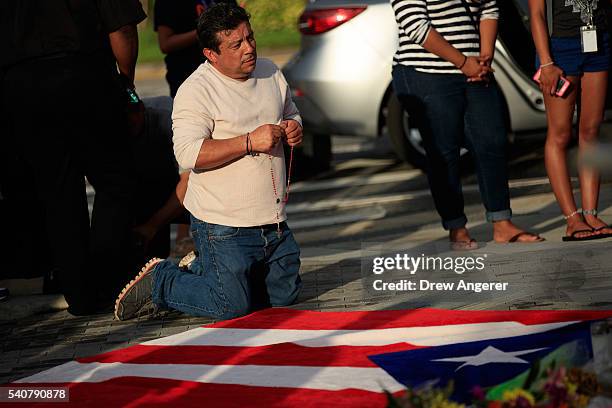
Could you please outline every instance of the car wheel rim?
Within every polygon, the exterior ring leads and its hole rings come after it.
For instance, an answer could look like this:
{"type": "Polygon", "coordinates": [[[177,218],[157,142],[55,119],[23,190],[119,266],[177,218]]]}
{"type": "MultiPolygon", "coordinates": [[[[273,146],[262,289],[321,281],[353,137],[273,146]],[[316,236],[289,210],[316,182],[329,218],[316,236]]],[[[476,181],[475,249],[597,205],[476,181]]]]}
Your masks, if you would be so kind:
{"type": "Polygon", "coordinates": [[[412,147],[415,150],[420,154],[424,156],[426,155],[425,148],[424,150],[422,137],[419,130],[410,126],[410,119],[408,114],[404,111],[403,118],[403,128],[404,134],[412,147]]]}

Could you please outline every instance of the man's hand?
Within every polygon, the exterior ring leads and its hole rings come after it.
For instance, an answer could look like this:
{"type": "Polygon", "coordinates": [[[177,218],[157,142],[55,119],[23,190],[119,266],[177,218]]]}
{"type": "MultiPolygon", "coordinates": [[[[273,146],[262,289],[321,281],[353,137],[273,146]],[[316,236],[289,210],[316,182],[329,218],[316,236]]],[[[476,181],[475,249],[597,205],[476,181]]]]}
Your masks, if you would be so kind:
{"type": "Polygon", "coordinates": [[[268,124],[257,127],[254,131],[250,133],[250,138],[253,152],[269,153],[285,135],[285,131],[282,126],[268,124]]]}
{"type": "Polygon", "coordinates": [[[301,144],[303,139],[303,135],[302,128],[298,122],[294,120],[285,120],[280,123],[280,127],[284,129],[286,137],[286,143],[292,147],[297,146],[301,144]]]}

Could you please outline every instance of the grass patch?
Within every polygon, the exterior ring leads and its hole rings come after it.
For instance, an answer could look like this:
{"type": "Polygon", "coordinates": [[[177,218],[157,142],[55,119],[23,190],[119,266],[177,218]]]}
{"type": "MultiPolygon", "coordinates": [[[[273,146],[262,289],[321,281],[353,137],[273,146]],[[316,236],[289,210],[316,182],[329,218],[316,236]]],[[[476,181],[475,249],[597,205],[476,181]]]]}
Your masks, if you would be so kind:
{"type": "Polygon", "coordinates": [[[297,30],[289,29],[283,29],[276,31],[265,31],[260,33],[256,32],[255,33],[258,49],[265,48],[282,48],[299,46],[300,42],[300,34],[297,30]]]}
{"type": "MultiPolygon", "coordinates": [[[[251,14],[251,22],[256,36],[258,48],[269,49],[295,47],[300,45],[300,35],[297,29],[297,19],[306,4],[305,0],[239,0],[239,3],[245,2],[247,11],[251,14]]],[[[157,38],[157,33],[153,31],[152,11],[154,2],[149,0],[148,21],[142,25],[139,31],[139,54],[138,63],[144,63],[159,62],[163,61],[164,56],[159,49],[157,38]]]]}
{"type": "MultiPolygon", "coordinates": [[[[299,46],[300,42],[300,33],[294,29],[281,29],[279,30],[271,31],[255,32],[258,49],[279,49],[299,46]]],[[[152,26],[150,25],[139,31],[139,52],[138,63],[148,63],[163,62],[164,54],[160,51],[157,39],[157,33],[153,31],[152,26]]]]}
{"type": "Polygon", "coordinates": [[[157,33],[153,31],[153,26],[150,24],[143,29],[139,31],[139,50],[138,63],[144,63],[159,62],[163,61],[164,55],[159,48],[157,37],[157,33]]]}

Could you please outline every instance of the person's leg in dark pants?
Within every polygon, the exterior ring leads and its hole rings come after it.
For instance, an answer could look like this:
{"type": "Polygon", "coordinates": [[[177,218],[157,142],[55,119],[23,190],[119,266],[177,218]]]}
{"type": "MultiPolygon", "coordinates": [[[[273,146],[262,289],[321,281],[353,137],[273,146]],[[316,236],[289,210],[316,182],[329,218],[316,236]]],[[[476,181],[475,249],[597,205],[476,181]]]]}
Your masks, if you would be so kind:
{"type": "Polygon", "coordinates": [[[489,83],[472,83],[467,86],[466,95],[465,131],[468,148],[474,155],[481,196],[486,210],[486,220],[493,223],[494,235],[494,240],[498,242],[534,242],[542,240],[537,235],[525,232],[510,221],[512,214],[510,206],[507,165],[507,133],[504,121],[504,110],[499,89],[493,80],[489,83]]]}
{"type": "Polygon", "coordinates": [[[417,125],[422,134],[424,146],[427,154],[427,172],[433,199],[437,210],[442,219],[443,227],[449,231],[451,242],[470,243],[470,238],[465,227],[467,219],[464,213],[464,204],[460,178],[460,150],[463,138],[465,95],[465,78],[460,75],[428,74],[419,72],[410,67],[396,66],[393,70],[393,85],[398,97],[417,125]],[[410,103],[408,107],[406,103],[409,97],[410,103]]]}
{"type": "Polygon", "coordinates": [[[486,210],[487,221],[492,222],[510,219],[511,215],[508,182],[507,159],[507,134],[503,116],[504,108],[501,102],[499,91],[495,83],[472,83],[467,86],[466,93],[465,131],[467,147],[474,157],[481,197],[486,210]]]}
{"type": "Polygon", "coordinates": [[[84,157],[89,157],[86,166],[87,179],[95,190],[95,198],[92,211],[90,255],[93,271],[100,280],[102,290],[107,292],[109,298],[112,298],[125,280],[132,272],[133,268],[130,261],[130,246],[129,237],[132,220],[131,208],[133,204],[134,174],[131,158],[131,150],[121,116],[116,112],[107,109],[107,125],[100,124],[101,117],[94,117],[94,123],[98,123],[99,130],[90,135],[82,153],[84,157]]]}
{"type": "Polygon", "coordinates": [[[264,230],[263,233],[266,239],[266,252],[267,258],[265,262],[265,285],[268,299],[271,306],[286,306],[294,303],[301,289],[302,285],[301,279],[299,274],[300,264],[300,249],[291,231],[286,223],[281,223],[280,227],[283,233],[279,237],[276,229],[274,228],[264,230]]]}
{"type": "Polygon", "coordinates": [[[70,60],[54,59],[23,64],[7,73],[5,95],[11,102],[7,114],[16,148],[33,173],[31,184],[43,206],[39,210],[45,227],[39,232],[46,235],[53,255],[53,264],[60,269],[60,280],[67,302],[71,308],[84,309],[90,302],[92,297],[84,275],[89,241],[89,223],[83,173],[80,161],[75,152],[75,140],[83,136],[73,119],[84,113],[85,109],[80,101],[74,99],[79,87],[74,79],[74,68],[70,60]]]}
{"type": "Polygon", "coordinates": [[[192,230],[199,254],[188,270],[183,270],[170,261],[164,261],[155,266],[152,299],[158,307],[175,309],[191,315],[212,317],[218,319],[229,319],[243,315],[252,310],[252,299],[251,276],[262,262],[265,256],[264,251],[265,242],[259,228],[240,228],[207,223],[192,218],[192,230]]]}
{"type": "Polygon", "coordinates": [[[112,301],[122,284],[132,275],[137,259],[131,260],[132,250],[130,239],[130,232],[133,225],[133,215],[135,176],[132,144],[134,140],[130,137],[124,103],[120,92],[111,76],[92,62],[85,62],[80,65],[80,80],[84,89],[89,89],[93,96],[79,125],[83,131],[79,138],[79,156],[82,160],[85,174],[96,192],[91,217],[90,240],[88,273],[95,276],[98,295],[104,300],[112,301]]]}

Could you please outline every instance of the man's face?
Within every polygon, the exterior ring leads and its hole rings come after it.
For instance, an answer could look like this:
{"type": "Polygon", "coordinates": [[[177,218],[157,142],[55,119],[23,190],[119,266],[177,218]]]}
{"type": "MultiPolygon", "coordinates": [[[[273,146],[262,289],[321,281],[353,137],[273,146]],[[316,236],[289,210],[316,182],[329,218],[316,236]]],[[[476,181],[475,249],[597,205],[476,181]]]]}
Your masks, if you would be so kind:
{"type": "Polygon", "coordinates": [[[246,80],[255,69],[257,57],[256,48],[256,43],[252,29],[248,22],[243,22],[234,30],[216,33],[220,41],[219,49],[219,53],[209,49],[204,49],[204,54],[213,66],[222,73],[234,79],[241,80],[246,80]]]}

